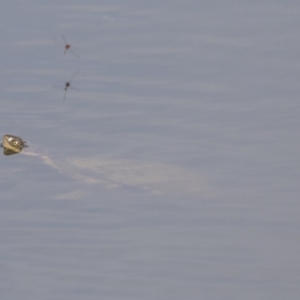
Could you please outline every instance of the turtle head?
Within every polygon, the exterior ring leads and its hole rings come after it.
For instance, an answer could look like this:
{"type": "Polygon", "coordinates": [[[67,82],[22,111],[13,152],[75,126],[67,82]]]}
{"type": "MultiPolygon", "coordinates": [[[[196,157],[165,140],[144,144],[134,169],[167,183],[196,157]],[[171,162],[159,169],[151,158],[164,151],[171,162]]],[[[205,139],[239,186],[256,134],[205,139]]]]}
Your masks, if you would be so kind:
{"type": "Polygon", "coordinates": [[[27,146],[25,141],[24,141],[19,137],[6,134],[8,135],[4,135],[3,138],[2,146],[4,149],[5,150],[10,150],[14,152],[15,153],[20,153],[23,149],[23,148],[27,146]]]}

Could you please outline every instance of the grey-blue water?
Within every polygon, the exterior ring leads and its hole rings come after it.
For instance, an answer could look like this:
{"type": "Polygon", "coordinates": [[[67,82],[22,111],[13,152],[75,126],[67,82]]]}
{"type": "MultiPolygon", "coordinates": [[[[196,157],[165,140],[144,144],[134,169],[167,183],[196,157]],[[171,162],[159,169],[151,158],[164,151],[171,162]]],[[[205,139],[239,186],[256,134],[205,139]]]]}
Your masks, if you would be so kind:
{"type": "Polygon", "coordinates": [[[0,58],[0,134],[14,134],[30,142],[29,149],[49,159],[50,163],[38,156],[18,155],[0,157],[0,300],[67,299],[231,299],[299,299],[300,261],[300,222],[299,218],[300,166],[299,152],[300,106],[300,5],[299,1],[234,1],[173,0],[133,1],[36,1],[5,1],[1,3],[0,18],[1,53],[0,58]],[[64,100],[64,85],[77,70],[81,72],[73,80],[64,100]],[[64,51],[62,34],[79,57],[64,51]]]}

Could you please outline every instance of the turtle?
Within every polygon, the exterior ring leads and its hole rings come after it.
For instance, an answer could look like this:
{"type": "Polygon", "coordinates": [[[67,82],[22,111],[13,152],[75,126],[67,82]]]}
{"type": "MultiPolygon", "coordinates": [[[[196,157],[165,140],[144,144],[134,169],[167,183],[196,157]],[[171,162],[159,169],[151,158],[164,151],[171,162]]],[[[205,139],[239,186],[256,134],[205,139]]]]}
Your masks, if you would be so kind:
{"type": "Polygon", "coordinates": [[[21,138],[13,135],[7,134],[3,136],[3,141],[1,144],[2,148],[3,146],[3,151],[4,155],[10,155],[20,153],[23,149],[24,148],[28,147],[27,142],[22,140],[21,138]]]}
{"type": "Polygon", "coordinates": [[[18,136],[5,134],[3,137],[2,147],[4,148],[4,154],[7,155],[20,153],[31,156],[39,157],[45,164],[58,171],[88,184],[95,184],[104,188],[111,189],[118,189],[126,187],[137,188],[155,195],[192,196],[198,197],[203,196],[211,198],[215,193],[205,178],[197,173],[187,169],[168,164],[149,161],[142,161],[131,159],[105,159],[100,157],[88,158],[67,158],[56,163],[52,158],[47,155],[25,149],[29,147],[28,143],[18,136]],[[7,151],[13,152],[8,154],[7,151]]]}

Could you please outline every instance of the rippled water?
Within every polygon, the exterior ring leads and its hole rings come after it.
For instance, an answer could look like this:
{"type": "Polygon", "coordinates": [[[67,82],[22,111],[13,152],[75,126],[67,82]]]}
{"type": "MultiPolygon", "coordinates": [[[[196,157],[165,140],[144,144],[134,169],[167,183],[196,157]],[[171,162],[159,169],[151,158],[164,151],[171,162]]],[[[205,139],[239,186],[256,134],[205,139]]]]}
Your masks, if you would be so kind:
{"type": "Polygon", "coordinates": [[[2,3],[1,14],[1,100],[0,121],[1,133],[22,136],[38,156],[21,155],[0,156],[0,289],[1,299],[267,299],[298,299],[300,270],[299,213],[299,112],[299,22],[300,7],[297,1],[152,1],[148,3],[130,1],[52,1],[48,3],[37,1],[2,3]],[[62,34],[80,56],[64,53],[62,34]],[[79,75],[73,79],[64,103],[64,85],[79,70],[79,75]]]}

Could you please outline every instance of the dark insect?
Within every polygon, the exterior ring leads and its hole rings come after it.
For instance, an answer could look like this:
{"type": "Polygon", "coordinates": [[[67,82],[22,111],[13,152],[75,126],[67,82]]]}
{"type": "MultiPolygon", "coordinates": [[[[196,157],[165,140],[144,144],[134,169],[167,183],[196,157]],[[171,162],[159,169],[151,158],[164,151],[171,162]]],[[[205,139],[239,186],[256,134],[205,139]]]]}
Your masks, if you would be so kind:
{"type": "Polygon", "coordinates": [[[66,99],[66,95],[68,88],[77,89],[73,87],[72,88],[71,84],[74,78],[77,77],[78,73],[79,75],[79,71],[77,71],[74,73],[73,74],[70,80],[65,83],[64,92],[65,90],[64,97],[64,102],[66,99]]]}

